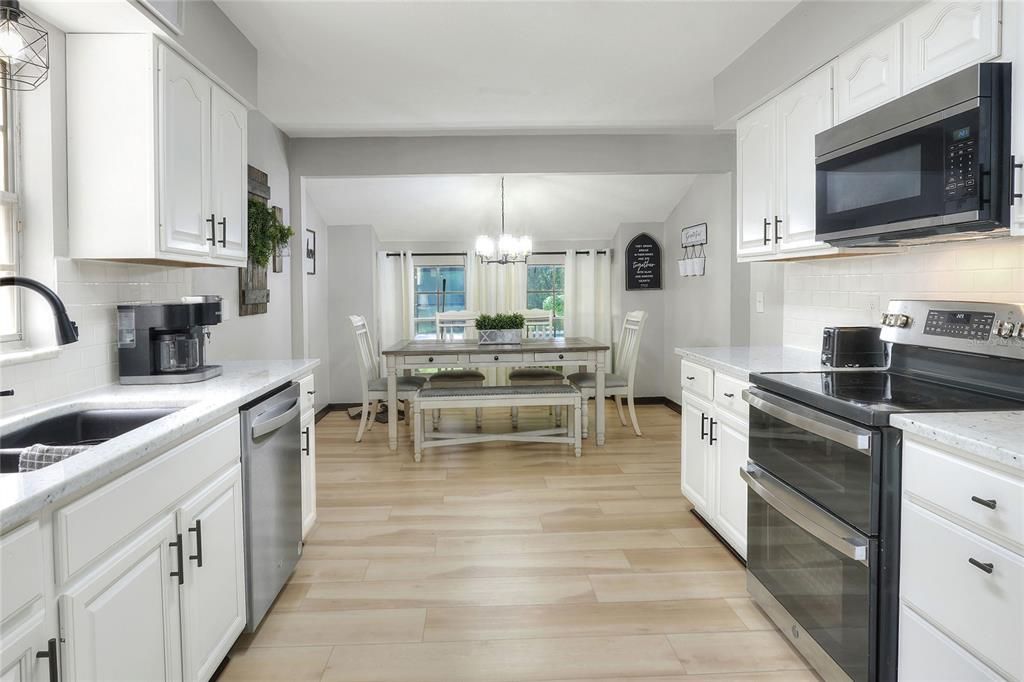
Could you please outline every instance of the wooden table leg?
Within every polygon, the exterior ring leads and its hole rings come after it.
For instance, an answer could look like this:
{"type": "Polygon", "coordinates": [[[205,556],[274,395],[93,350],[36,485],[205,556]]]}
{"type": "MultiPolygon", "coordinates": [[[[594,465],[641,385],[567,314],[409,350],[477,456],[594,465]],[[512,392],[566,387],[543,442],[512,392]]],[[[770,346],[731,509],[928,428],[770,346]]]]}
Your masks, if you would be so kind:
{"type": "Polygon", "coordinates": [[[605,440],[605,354],[604,350],[597,353],[596,372],[596,414],[595,418],[596,444],[603,447],[605,440]]]}
{"type": "Polygon", "coordinates": [[[397,416],[398,412],[397,380],[398,372],[395,356],[387,355],[387,381],[388,403],[388,441],[390,450],[397,450],[398,442],[398,420],[397,416]]]}

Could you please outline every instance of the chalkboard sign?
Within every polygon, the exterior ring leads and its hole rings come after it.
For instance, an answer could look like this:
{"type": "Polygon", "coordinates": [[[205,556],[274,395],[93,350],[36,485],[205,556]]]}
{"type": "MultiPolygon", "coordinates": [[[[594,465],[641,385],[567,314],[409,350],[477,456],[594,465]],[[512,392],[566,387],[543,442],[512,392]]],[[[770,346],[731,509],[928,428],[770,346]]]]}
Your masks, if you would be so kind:
{"type": "Polygon", "coordinates": [[[646,289],[657,290],[662,289],[661,248],[657,241],[647,233],[641,233],[631,240],[626,248],[625,267],[626,290],[642,290],[646,289]]]}

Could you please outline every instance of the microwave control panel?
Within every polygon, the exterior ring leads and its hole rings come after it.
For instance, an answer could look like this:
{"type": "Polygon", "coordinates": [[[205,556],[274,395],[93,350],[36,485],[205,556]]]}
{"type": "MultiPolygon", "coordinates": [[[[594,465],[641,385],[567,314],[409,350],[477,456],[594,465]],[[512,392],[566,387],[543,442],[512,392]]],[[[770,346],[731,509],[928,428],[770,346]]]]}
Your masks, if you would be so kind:
{"type": "Polygon", "coordinates": [[[946,201],[953,201],[973,196],[977,193],[977,165],[976,141],[972,134],[972,128],[967,125],[947,131],[947,140],[944,163],[945,173],[945,183],[944,190],[946,201]]]}

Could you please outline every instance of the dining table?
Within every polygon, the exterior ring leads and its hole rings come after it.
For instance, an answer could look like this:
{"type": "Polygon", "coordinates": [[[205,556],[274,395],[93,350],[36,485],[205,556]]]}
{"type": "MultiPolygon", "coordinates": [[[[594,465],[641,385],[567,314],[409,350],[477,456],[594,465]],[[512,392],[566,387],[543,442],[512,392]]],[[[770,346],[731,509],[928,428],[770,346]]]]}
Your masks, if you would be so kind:
{"type": "Polygon", "coordinates": [[[596,372],[595,443],[600,446],[605,443],[605,386],[606,356],[610,348],[608,344],[589,337],[554,337],[550,338],[527,338],[516,344],[480,344],[474,340],[405,339],[382,351],[386,364],[388,403],[388,440],[391,451],[398,448],[398,407],[397,380],[399,376],[430,368],[543,367],[558,366],[579,367],[578,371],[596,372]]]}

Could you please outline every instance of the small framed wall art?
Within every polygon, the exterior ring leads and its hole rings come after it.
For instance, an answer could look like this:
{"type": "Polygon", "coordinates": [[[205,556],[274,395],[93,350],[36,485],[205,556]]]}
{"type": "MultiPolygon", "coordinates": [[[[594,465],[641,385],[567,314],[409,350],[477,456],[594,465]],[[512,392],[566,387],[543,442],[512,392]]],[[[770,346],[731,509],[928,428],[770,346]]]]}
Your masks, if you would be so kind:
{"type": "Polygon", "coordinates": [[[307,228],[305,237],[303,250],[305,266],[305,274],[310,275],[316,275],[316,231],[307,228]]]}

